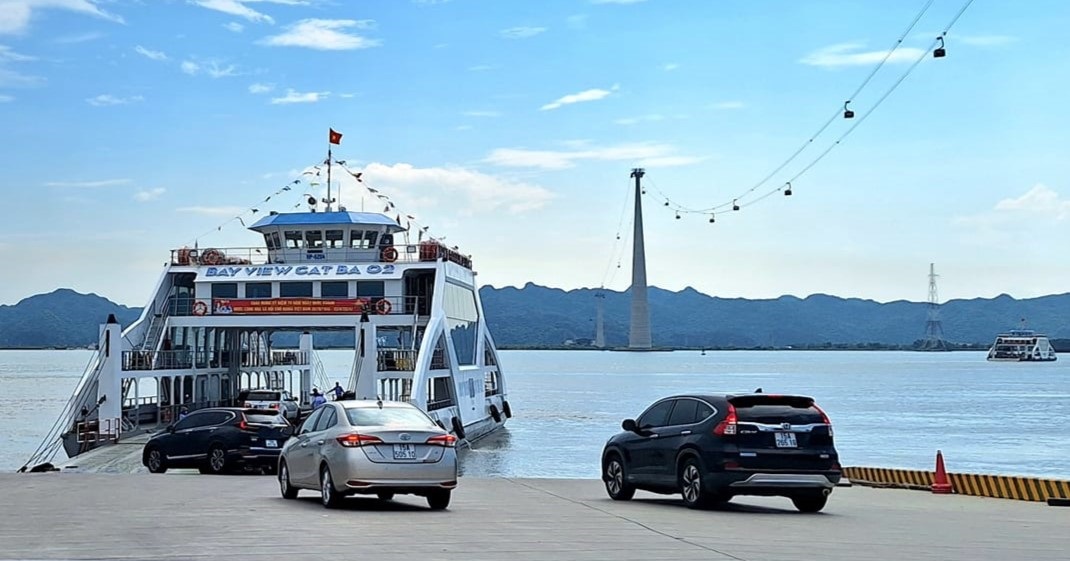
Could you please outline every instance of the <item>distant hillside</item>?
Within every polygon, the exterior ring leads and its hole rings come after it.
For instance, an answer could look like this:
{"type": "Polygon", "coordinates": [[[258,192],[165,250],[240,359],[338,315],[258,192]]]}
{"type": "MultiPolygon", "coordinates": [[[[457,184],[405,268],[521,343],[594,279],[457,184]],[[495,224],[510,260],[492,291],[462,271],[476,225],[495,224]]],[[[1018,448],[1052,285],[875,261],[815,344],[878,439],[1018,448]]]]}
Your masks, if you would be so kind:
{"type": "Polygon", "coordinates": [[[115,314],[118,321],[125,327],[137,319],[141,312],[139,308],[131,308],[117,304],[94,294],[81,294],[69,289],[60,289],[53,292],[29,297],[14,305],[0,305],[0,348],[28,348],[76,346],[83,347],[97,342],[99,324],[104,322],[110,314],[115,314]]]}
{"type": "MultiPolygon", "coordinates": [[[[822,295],[799,298],[791,296],[762,300],[713,298],[689,288],[676,293],[651,287],[649,297],[655,346],[726,348],[782,347],[907,346],[924,337],[927,308],[925,303],[899,301],[887,303],[822,295]]],[[[516,347],[557,347],[571,341],[583,346],[594,338],[596,305],[594,289],[559,290],[528,283],[522,288],[485,286],[480,291],[488,322],[498,345],[516,347]]],[[[140,309],[117,305],[100,296],[63,289],[25,299],[14,306],[0,306],[0,348],[26,348],[84,346],[96,341],[98,325],[112,312],[125,327],[138,318],[140,309]]],[[[1015,326],[1025,316],[1029,325],[1057,339],[1060,350],[1070,346],[1070,293],[1020,300],[1004,295],[989,299],[952,300],[943,305],[940,312],[947,341],[989,345],[997,333],[1015,326]]],[[[630,293],[605,291],[605,333],[608,346],[627,345],[630,303],[630,293]]],[[[317,346],[351,346],[352,334],[333,333],[316,336],[317,346]]],[[[296,338],[278,334],[274,340],[276,345],[296,344],[296,338]]]]}

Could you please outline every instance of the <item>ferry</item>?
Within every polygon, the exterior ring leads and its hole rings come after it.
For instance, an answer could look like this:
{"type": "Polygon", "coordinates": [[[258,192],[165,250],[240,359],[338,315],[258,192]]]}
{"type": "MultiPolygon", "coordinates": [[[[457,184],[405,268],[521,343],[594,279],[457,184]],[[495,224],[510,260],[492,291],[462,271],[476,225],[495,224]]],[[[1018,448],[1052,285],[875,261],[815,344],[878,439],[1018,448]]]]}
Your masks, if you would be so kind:
{"type": "MultiPolygon", "coordinates": [[[[306,414],[310,410],[314,387],[333,400],[335,383],[346,379],[344,399],[402,400],[416,405],[466,445],[502,427],[512,414],[495,341],[487,327],[471,258],[434,239],[423,239],[425,230],[382,213],[349,211],[342,207],[332,208],[329,179],[327,199],[309,198],[307,212],[273,212],[247,227],[257,242],[245,248],[201,247],[173,249],[139,319],[123,330],[113,316],[100,326],[97,349],[54,427],[27,466],[49,461],[61,446],[70,458],[128,434],[157,430],[175,421],[182,412],[206,407],[238,405],[241,392],[254,389],[285,390],[306,414]],[[341,332],[352,344],[353,363],[350,372],[327,373],[317,355],[314,335],[341,332]]],[[[359,180],[360,173],[345,169],[359,180]]]]}
{"type": "Polygon", "coordinates": [[[1057,360],[1056,354],[1047,336],[1026,328],[1021,327],[998,335],[987,356],[987,361],[1008,362],[1048,362],[1057,360]]]}

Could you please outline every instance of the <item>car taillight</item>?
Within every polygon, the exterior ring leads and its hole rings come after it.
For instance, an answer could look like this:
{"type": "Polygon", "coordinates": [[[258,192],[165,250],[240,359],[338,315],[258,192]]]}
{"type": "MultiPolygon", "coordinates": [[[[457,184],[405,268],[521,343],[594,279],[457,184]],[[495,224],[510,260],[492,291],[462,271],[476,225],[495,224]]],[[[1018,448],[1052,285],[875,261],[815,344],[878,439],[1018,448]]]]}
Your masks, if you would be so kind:
{"type": "Polygon", "coordinates": [[[238,425],[238,428],[243,431],[245,431],[249,429],[249,425],[248,424],[245,420],[241,420],[238,425]]]}
{"type": "Polygon", "coordinates": [[[277,403],[272,403],[270,406],[271,409],[279,410],[279,404],[277,403]]]}
{"type": "Polygon", "coordinates": [[[426,441],[426,444],[448,447],[455,447],[457,439],[454,435],[449,434],[440,435],[431,437],[426,441]]]}
{"type": "Polygon", "coordinates": [[[359,447],[372,444],[378,444],[383,442],[379,437],[364,435],[356,433],[352,433],[340,436],[336,440],[344,447],[359,447]]]}
{"type": "Polygon", "coordinates": [[[726,416],[715,428],[713,432],[716,436],[737,435],[737,418],[736,411],[733,405],[729,403],[728,408],[728,412],[726,416]]]}
{"type": "Polygon", "coordinates": [[[827,414],[817,405],[813,403],[812,407],[821,415],[823,423],[827,426],[830,437],[833,435],[833,429],[831,421],[827,414]]]}

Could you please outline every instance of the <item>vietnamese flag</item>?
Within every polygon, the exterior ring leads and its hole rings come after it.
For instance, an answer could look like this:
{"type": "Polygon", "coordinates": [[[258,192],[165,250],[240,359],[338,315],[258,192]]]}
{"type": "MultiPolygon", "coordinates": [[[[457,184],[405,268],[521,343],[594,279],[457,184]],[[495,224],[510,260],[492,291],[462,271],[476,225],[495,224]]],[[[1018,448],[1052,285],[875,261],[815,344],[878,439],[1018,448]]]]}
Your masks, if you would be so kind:
{"type": "Polygon", "coordinates": [[[340,145],[342,134],[333,130],[332,127],[329,131],[329,142],[332,144],[340,145]]]}

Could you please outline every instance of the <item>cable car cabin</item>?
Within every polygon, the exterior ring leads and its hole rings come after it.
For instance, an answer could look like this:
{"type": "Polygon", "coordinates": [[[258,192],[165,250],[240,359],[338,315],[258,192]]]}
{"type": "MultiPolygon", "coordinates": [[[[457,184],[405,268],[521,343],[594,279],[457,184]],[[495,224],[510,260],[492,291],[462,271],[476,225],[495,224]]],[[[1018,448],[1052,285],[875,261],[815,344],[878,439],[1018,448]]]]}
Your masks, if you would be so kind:
{"type": "Polygon", "coordinates": [[[399,257],[394,244],[394,234],[405,231],[398,223],[383,214],[341,211],[275,214],[265,217],[248,228],[263,235],[268,252],[268,263],[305,264],[319,262],[393,262],[399,257]]]}

